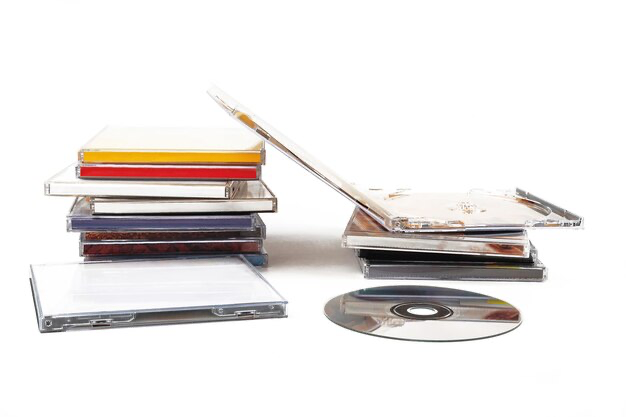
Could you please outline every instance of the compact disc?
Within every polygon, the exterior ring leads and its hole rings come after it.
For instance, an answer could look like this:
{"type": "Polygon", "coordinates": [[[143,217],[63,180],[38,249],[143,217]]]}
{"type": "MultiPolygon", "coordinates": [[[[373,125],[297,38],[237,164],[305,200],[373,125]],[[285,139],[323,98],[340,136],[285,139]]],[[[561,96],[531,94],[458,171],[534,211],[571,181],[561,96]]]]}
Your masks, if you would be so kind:
{"type": "Polygon", "coordinates": [[[325,306],[325,314],[333,322],[345,328],[366,334],[395,339],[421,341],[460,341],[487,338],[503,334],[513,330],[521,324],[521,314],[516,308],[504,301],[485,295],[451,288],[424,286],[384,286],[357,290],[331,299],[325,306]]]}

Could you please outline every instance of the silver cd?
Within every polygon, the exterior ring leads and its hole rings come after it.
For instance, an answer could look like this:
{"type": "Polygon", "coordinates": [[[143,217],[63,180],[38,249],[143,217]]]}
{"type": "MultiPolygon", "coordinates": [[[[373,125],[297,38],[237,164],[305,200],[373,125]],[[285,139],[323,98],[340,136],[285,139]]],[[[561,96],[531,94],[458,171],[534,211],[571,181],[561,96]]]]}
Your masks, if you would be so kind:
{"type": "Polygon", "coordinates": [[[451,288],[407,285],[408,286],[388,286],[363,289],[341,295],[330,300],[325,307],[325,314],[333,322],[345,328],[366,334],[395,339],[419,341],[460,341],[487,338],[510,332],[521,324],[521,314],[516,308],[504,301],[485,295],[451,288]]]}

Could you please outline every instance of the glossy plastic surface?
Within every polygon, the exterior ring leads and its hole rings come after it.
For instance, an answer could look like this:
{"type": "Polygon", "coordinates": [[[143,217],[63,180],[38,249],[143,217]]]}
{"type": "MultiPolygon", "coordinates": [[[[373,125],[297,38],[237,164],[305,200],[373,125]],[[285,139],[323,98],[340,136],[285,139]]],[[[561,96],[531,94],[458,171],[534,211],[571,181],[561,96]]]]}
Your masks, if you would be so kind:
{"type": "Polygon", "coordinates": [[[168,181],[152,180],[148,181],[101,179],[97,180],[81,179],[76,177],[76,166],[72,164],[45,182],[44,191],[46,195],[57,196],[83,196],[106,197],[150,197],[173,198],[217,198],[225,199],[231,198],[241,182],[235,181],[168,181]]]}
{"type": "Polygon", "coordinates": [[[235,129],[194,128],[124,127],[107,127],[82,147],[79,153],[79,161],[85,163],[115,163],[192,164],[260,164],[264,162],[264,144],[258,138],[235,129]]]}
{"type": "Polygon", "coordinates": [[[345,229],[342,242],[343,247],[358,249],[410,251],[501,257],[517,257],[524,258],[530,256],[530,244],[526,231],[467,233],[412,233],[390,232],[363,211],[357,208],[354,212],[345,229]]]}
{"type": "Polygon", "coordinates": [[[434,194],[422,194],[404,190],[389,191],[365,189],[355,186],[341,177],[288,138],[217,87],[212,87],[208,92],[218,105],[239,122],[318,178],[347,198],[389,230],[394,231],[410,232],[490,230],[507,230],[534,227],[573,227],[582,226],[582,218],[522,190],[500,193],[434,194]]]}
{"type": "Polygon", "coordinates": [[[62,264],[31,265],[31,281],[37,314],[39,328],[42,332],[129,326],[276,317],[284,317],[286,313],[286,302],[242,256],[228,257],[150,260],[114,262],[109,261],[62,264]]]}
{"type": "Polygon", "coordinates": [[[261,181],[245,181],[240,183],[239,187],[232,198],[228,199],[165,199],[143,198],[129,198],[125,199],[115,198],[104,198],[96,197],[90,198],[91,211],[95,214],[141,214],[188,213],[244,213],[277,212],[277,199],[268,187],[261,181]]]}
{"type": "Polygon", "coordinates": [[[189,214],[181,215],[92,215],[87,199],[79,198],[75,202],[67,217],[67,225],[68,231],[109,231],[113,232],[158,231],[192,231],[213,230],[217,231],[242,230],[252,231],[256,229],[259,221],[259,214],[209,215],[193,215],[189,214]]]}

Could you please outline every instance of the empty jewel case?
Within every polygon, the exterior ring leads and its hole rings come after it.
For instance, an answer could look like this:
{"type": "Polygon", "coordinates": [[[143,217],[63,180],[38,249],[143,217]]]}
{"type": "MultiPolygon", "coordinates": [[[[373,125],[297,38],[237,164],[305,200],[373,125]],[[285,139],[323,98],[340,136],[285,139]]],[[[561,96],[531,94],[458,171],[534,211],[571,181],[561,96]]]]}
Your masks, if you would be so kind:
{"type": "Polygon", "coordinates": [[[43,332],[118,327],[280,317],[286,317],[286,300],[241,256],[225,257],[91,262],[60,264],[31,265],[30,281],[36,310],[39,330],[43,332]]]}
{"type": "Polygon", "coordinates": [[[261,181],[247,181],[241,183],[240,187],[235,191],[233,197],[229,199],[164,199],[142,198],[125,199],[93,197],[89,199],[90,207],[93,214],[146,214],[183,213],[218,213],[227,212],[232,213],[277,212],[277,199],[270,189],[261,181]]]}
{"type": "Polygon", "coordinates": [[[525,230],[503,232],[463,233],[407,233],[391,232],[387,230],[363,211],[356,207],[343,234],[342,246],[346,248],[403,251],[412,251],[490,256],[497,257],[514,257],[527,258],[530,253],[530,243],[525,230]]]}
{"type": "Polygon", "coordinates": [[[96,180],[82,179],[76,177],[76,165],[72,164],[45,182],[44,191],[46,195],[55,196],[79,196],[102,197],[148,197],[171,198],[217,198],[228,199],[232,197],[240,186],[240,181],[167,181],[153,180],[147,181],[103,179],[96,180]]]}
{"type": "Polygon", "coordinates": [[[187,230],[191,231],[212,230],[227,231],[244,230],[251,231],[256,229],[260,221],[258,214],[216,215],[92,215],[88,201],[83,198],[77,198],[67,217],[67,227],[68,231],[84,232],[89,231],[162,231],[182,231],[187,230]]]}
{"type": "Polygon", "coordinates": [[[275,129],[218,88],[213,86],[207,93],[229,114],[259,136],[365,211],[388,230],[407,232],[508,230],[535,227],[575,227],[582,226],[582,218],[520,189],[503,192],[474,192],[455,194],[420,194],[405,190],[385,191],[359,188],[342,178],[275,129]]]}

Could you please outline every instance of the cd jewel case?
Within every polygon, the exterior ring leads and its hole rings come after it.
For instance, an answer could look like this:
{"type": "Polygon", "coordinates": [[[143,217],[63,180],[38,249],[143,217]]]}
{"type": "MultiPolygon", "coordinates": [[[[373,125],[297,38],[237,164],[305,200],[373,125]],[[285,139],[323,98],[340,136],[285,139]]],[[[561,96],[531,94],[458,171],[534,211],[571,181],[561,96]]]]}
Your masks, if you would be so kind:
{"type": "Polygon", "coordinates": [[[132,216],[118,215],[92,215],[88,202],[83,198],[78,198],[75,202],[67,218],[67,231],[77,231],[81,232],[94,231],[133,231],[164,230],[178,231],[187,230],[191,231],[208,230],[219,230],[223,231],[232,230],[246,230],[251,231],[256,229],[260,222],[258,214],[214,215],[136,215],[132,216]]]}
{"type": "Polygon", "coordinates": [[[330,320],[341,327],[370,335],[402,340],[444,342],[474,340],[502,335],[517,328],[522,323],[520,311],[505,301],[477,293],[450,288],[406,285],[369,288],[355,291],[335,297],[325,305],[325,314],[330,320]]]}
{"type": "Polygon", "coordinates": [[[500,257],[528,257],[530,253],[530,245],[526,231],[467,233],[398,233],[388,231],[359,208],[356,208],[344,232],[342,243],[342,247],[357,249],[376,249],[402,251],[412,251],[477,255],[500,257]]]}
{"type": "Polygon", "coordinates": [[[257,253],[243,254],[242,255],[249,263],[256,267],[264,267],[268,265],[269,257],[266,251],[263,249],[262,251],[257,253]]]}
{"type": "Polygon", "coordinates": [[[473,255],[448,253],[430,252],[404,251],[396,251],[364,249],[356,249],[355,253],[360,257],[372,260],[387,261],[426,261],[449,262],[499,262],[509,262],[525,264],[533,263],[537,253],[535,248],[531,243],[531,251],[528,257],[523,258],[517,257],[496,257],[471,254],[473,255]]]}
{"type": "Polygon", "coordinates": [[[153,197],[176,198],[230,198],[239,186],[240,181],[162,181],[152,180],[148,181],[103,179],[95,180],[81,179],[76,177],[76,166],[72,164],[45,182],[44,189],[46,195],[55,196],[86,196],[109,197],[153,197]]]}
{"type": "Polygon", "coordinates": [[[163,254],[179,254],[183,255],[192,254],[232,254],[257,253],[261,251],[263,247],[263,239],[227,239],[225,240],[203,240],[181,241],[135,241],[131,240],[105,241],[100,240],[96,241],[84,240],[80,240],[80,256],[87,256],[91,257],[102,256],[157,256],[163,254]]]}
{"type": "Polygon", "coordinates": [[[286,300],[241,256],[225,257],[150,260],[114,262],[109,261],[60,264],[31,265],[30,279],[35,305],[39,330],[43,332],[118,327],[280,317],[286,317],[286,300]]]}
{"type": "Polygon", "coordinates": [[[259,136],[361,208],[387,229],[393,231],[411,232],[434,231],[506,230],[536,227],[573,227],[582,226],[582,218],[522,190],[500,193],[472,192],[464,194],[421,194],[403,190],[388,192],[381,190],[368,190],[359,188],[346,181],[275,129],[241,105],[218,88],[214,87],[207,92],[225,111],[259,136]]]}
{"type": "Polygon", "coordinates": [[[83,163],[132,164],[262,164],[264,160],[264,142],[253,136],[235,129],[195,128],[156,128],[134,127],[106,127],[83,147],[79,153],[79,161],[83,163]]]}
{"type": "Polygon", "coordinates": [[[82,164],[77,166],[77,177],[85,179],[136,179],[159,180],[256,180],[260,178],[261,170],[261,166],[238,166],[196,165],[192,166],[188,165],[130,165],[108,164],[82,164]]]}
{"type": "Polygon", "coordinates": [[[481,190],[472,190],[466,193],[415,193],[408,190],[398,190],[391,192],[380,190],[368,190],[368,196],[386,210],[386,216],[391,219],[392,230],[401,231],[411,230],[420,231],[472,231],[495,230],[511,230],[536,227],[577,227],[582,225],[582,219],[575,215],[521,189],[500,192],[489,192],[481,190]]]}
{"type": "Polygon", "coordinates": [[[89,199],[91,209],[93,214],[154,214],[177,213],[217,213],[228,212],[232,213],[277,212],[277,199],[268,187],[261,181],[246,181],[242,183],[231,199],[155,199],[147,198],[121,199],[93,197],[89,199]]]}
{"type": "MultiPolygon", "coordinates": [[[[155,255],[149,257],[150,260],[165,259],[175,260],[186,259],[200,259],[213,258],[217,257],[221,258],[227,255],[211,254],[178,254],[165,253],[161,254],[155,255]]],[[[114,262],[140,260],[144,260],[149,259],[144,255],[131,255],[129,256],[94,256],[96,257],[87,256],[83,257],[85,262],[100,262],[109,261],[114,262]]],[[[249,253],[237,254],[233,256],[241,256],[252,265],[256,267],[262,267],[267,266],[269,259],[267,252],[263,249],[261,252],[255,253],[249,253]]]]}
{"type": "Polygon", "coordinates": [[[454,255],[447,255],[420,253],[370,251],[357,251],[357,258],[365,279],[419,279],[442,280],[489,281],[504,281],[541,282],[547,278],[547,268],[538,260],[536,251],[533,247],[530,258],[521,261],[509,258],[505,261],[486,260],[482,257],[458,255],[456,259],[454,255]],[[404,255],[405,259],[400,258],[404,255]]]}
{"type": "Polygon", "coordinates": [[[80,237],[84,241],[112,241],[123,240],[146,241],[174,241],[181,240],[185,241],[206,240],[216,240],[233,239],[256,238],[265,239],[266,235],[266,228],[259,217],[259,221],[254,230],[230,230],[226,231],[220,230],[192,231],[151,231],[107,232],[109,231],[100,232],[96,231],[82,232],[80,237]]]}

